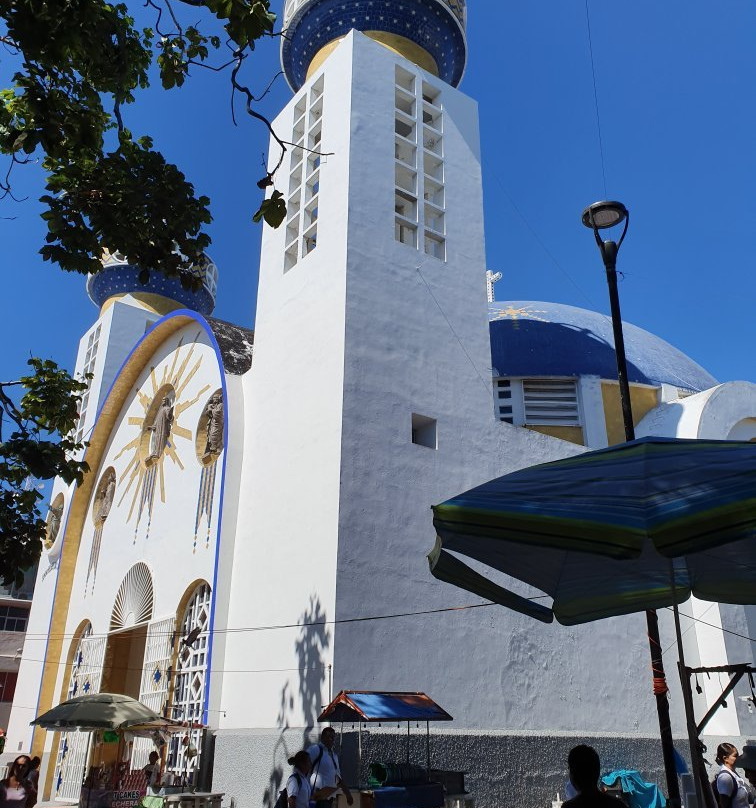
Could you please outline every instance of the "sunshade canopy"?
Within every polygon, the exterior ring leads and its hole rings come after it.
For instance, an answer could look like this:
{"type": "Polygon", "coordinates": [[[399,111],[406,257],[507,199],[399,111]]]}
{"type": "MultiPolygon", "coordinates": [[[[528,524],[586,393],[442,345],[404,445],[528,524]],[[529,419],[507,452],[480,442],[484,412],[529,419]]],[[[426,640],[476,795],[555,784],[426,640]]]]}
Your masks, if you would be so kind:
{"type": "Polygon", "coordinates": [[[417,692],[341,691],[319,716],[318,721],[345,722],[414,721],[452,721],[452,717],[424,693],[417,692]]]}
{"type": "Polygon", "coordinates": [[[62,703],[39,716],[30,723],[49,730],[66,731],[76,730],[91,731],[103,729],[113,730],[126,728],[151,722],[163,722],[163,718],[137,700],[123,694],[100,693],[76,697],[62,703]]]}
{"type": "Polygon", "coordinates": [[[705,600],[752,605],[756,594],[756,443],[645,438],[626,444],[524,469],[491,481],[432,508],[438,543],[429,556],[433,576],[546,622],[554,618],[565,626],[685,601],[693,594],[705,600]],[[478,573],[447,551],[465,555],[530,585],[553,598],[552,607],[523,597],[478,573]]]}

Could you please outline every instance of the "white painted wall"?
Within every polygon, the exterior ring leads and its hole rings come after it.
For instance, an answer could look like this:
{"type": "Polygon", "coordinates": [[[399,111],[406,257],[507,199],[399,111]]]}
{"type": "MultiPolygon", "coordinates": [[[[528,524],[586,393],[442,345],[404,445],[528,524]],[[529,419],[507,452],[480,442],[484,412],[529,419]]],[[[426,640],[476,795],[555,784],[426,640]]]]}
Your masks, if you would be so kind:
{"type": "MultiPolygon", "coordinates": [[[[348,206],[350,109],[350,48],[341,46],[325,65],[322,151],[333,153],[321,166],[318,247],[288,272],[284,272],[285,227],[264,230],[255,329],[255,353],[252,369],[243,379],[246,420],[243,446],[232,447],[244,456],[224,665],[223,704],[227,709],[221,728],[299,726],[312,721],[324,698],[304,686],[298,669],[310,667],[311,650],[296,628],[237,633],[238,628],[297,624],[315,614],[333,618],[335,600],[344,352],[346,265],[346,223],[350,214],[348,206]]],[[[292,132],[294,106],[324,71],[319,71],[273,122],[276,132],[292,132]]],[[[276,184],[285,192],[288,187],[288,161],[277,176],[276,184]]],[[[312,661],[321,667],[331,661],[328,653],[312,661]]],[[[323,667],[309,673],[323,681],[323,667]]],[[[277,159],[276,147],[271,147],[272,161],[277,159]]]]}
{"type": "MultiPolygon", "coordinates": [[[[352,33],[353,61],[344,398],[336,619],[431,610],[479,601],[431,578],[425,556],[434,543],[430,506],[470,487],[517,468],[578,452],[578,447],[494,421],[491,409],[491,368],[486,298],[481,176],[476,105],[459,91],[443,86],[448,261],[440,262],[393,240],[393,148],[394,64],[400,62],[415,73],[419,71],[372,41],[352,33]],[[411,412],[438,418],[437,451],[410,443],[411,412]]],[[[425,690],[454,715],[456,729],[502,729],[654,732],[656,719],[650,685],[648,654],[642,616],[606,621],[571,630],[540,624],[497,607],[335,626],[334,688],[425,690]]]]}
{"type": "Polygon", "coordinates": [[[684,398],[668,401],[649,411],[636,427],[636,436],[659,435],[684,438],[700,438],[720,440],[749,440],[756,436],[756,384],[740,381],[725,383],[684,398]]]}

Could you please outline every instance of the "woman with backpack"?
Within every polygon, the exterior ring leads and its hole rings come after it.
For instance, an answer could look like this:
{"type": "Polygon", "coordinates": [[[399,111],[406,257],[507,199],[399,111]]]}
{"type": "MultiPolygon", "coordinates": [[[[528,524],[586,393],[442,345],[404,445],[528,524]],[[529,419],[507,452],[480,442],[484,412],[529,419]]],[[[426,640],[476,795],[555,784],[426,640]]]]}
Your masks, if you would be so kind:
{"type": "Polygon", "coordinates": [[[287,761],[294,769],[286,784],[287,808],[308,808],[312,793],[312,789],[309,778],[311,763],[307,750],[301,750],[287,761]]]}
{"type": "Polygon", "coordinates": [[[738,750],[732,743],[723,743],[718,746],[717,751],[716,761],[721,767],[712,784],[719,808],[749,808],[749,801],[748,792],[745,782],[735,771],[735,764],[738,757],[738,750]]]}

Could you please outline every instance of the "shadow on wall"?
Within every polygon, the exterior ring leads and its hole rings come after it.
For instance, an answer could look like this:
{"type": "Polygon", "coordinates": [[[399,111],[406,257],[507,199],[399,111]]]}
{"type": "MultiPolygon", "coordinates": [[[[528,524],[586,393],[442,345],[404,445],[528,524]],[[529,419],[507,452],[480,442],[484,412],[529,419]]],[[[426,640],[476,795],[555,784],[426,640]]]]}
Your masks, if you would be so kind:
{"type": "Polygon", "coordinates": [[[279,793],[285,784],[284,773],[287,769],[287,760],[301,748],[306,748],[311,741],[311,732],[322,709],[324,696],[323,689],[326,679],[326,653],[331,644],[331,633],[326,624],[326,614],[317,596],[311,594],[309,604],[298,620],[300,631],[295,643],[295,649],[298,662],[298,688],[304,722],[300,743],[291,749],[285,737],[290,725],[289,721],[295,706],[294,696],[289,681],[285,684],[281,692],[277,723],[280,730],[273,752],[269,782],[263,796],[263,805],[273,808],[279,793]]]}

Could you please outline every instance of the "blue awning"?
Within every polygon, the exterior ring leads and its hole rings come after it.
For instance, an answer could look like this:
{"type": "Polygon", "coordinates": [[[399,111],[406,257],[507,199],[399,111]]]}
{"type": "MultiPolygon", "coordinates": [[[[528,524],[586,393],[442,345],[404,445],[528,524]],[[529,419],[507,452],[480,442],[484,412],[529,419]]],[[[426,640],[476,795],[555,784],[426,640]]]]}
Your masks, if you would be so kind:
{"type": "Polygon", "coordinates": [[[427,695],[419,692],[341,691],[319,716],[318,721],[343,722],[415,721],[449,721],[454,719],[427,695]]]}

